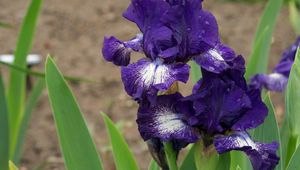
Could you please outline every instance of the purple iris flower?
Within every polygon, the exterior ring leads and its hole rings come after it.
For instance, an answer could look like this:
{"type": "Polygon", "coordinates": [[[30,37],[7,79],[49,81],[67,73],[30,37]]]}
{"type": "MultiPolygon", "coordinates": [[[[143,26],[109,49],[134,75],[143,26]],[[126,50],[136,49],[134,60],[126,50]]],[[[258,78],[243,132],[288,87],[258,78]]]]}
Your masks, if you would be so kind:
{"type": "Polygon", "coordinates": [[[130,5],[123,15],[127,19],[137,24],[142,33],[137,35],[136,37],[129,41],[122,42],[114,37],[105,38],[102,52],[105,59],[117,65],[122,66],[122,80],[124,84],[126,92],[135,99],[140,100],[146,99],[154,101],[158,91],[166,91],[173,83],[178,81],[186,83],[189,77],[189,67],[186,63],[190,60],[194,60],[204,68],[212,72],[218,73],[229,68],[228,62],[234,58],[234,52],[226,46],[220,43],[218,31],[218,26],[215,17],[210,13],[202,9],[201,0],[132,0],[130,5]],[[143,52],[146,57],[134,63],[130,64],[130,57],[131,51],[143,52]]]}
{"type": "Polygon", "coordinates": [[[258,74],[254,76],[251,78],[250,87],[260,89],[265,88],[271,91],[275,91],[280,92],[284,90],[288,82],[288,80],[291,68],[295,59],[296,51],[297,53],[297,48],[300,47],[300,37],[298,37],[298,38],[294,44],[286,50],[285,50],[279,63],[279,64],[276,65],[271,74],[258,74]]]}

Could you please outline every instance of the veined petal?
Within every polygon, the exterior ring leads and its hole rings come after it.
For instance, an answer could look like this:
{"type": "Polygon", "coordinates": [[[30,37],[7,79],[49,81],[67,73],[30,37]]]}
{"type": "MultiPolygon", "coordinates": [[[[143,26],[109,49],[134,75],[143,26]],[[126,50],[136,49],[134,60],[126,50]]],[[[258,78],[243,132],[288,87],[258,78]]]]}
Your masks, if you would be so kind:
{"type": "Polygon", "coordinates": [[[216,149],[220,154],[233,150],[237,150],[242,151],[246,153],[250,159],[254,170],[271,170],[275,169],[275,168],[278,163],[280,158],[276,155],[276,152],[279,146],[277,142],[272,142],[274,143],[267,144],[256,142],[252,140],[247,132],[236,132],[228,136],[219,135],[221,136],[216,136],[214,140],[214,144],[216,149]]]}
{"type": "Polygon", "coordinates": [[[185,142],[195,142],[198,138],[196,131],[192,127],[188,126],[184,119],[183,115],[175,106],[180,102],[179,100],[183,97],[179,93],[175,93],[177,94],[158,96],[157,101],[155,105],[141,104],[138,111],[138,116],[137,121],[140,133],[144,140],[148,140],[152,138],[158,138],[163,141],[177,140],[185,142]]]}
{"type": "Polygon", "coordinates": [[[186,83],[188,79],[189,75],[189,65],[180,63],[168,64],[162,63],[162,61],[158,59],[154,61],[150,61],[146,59],[142,59],[137,62],[129,65],[126,67],[122,67],[122,80],[124,84],[126,92],[131,96],[136,99],[140,99],[144,97],[155,96],[158,91],[164,91],[168,90],[175,81],[180,81],[186,83]]]}
{"type": "Polygon", "coordinates": [[[279,73],[272,73],[268,75],[266,74],[258,74],[251,78],[250,87],[250,88],[257,89],[265,88],[271,91],[275,91],[280,92],[284,90],[288,82],[288,78],[285,76],[279,73]]]}
{"type": "Polygon", "coordinates": [[[142,50],[142,44],[143,36],[142,34],[138,34],[136,37],[129,41],[125,42],[123,42],[112,36],[108,38],[106,36],[104,39],[104,44],[102,50],[103,57],[108,61],[112,62],[116,65],[121,66],[125,66],[129,64],[130,62],[130,55],[132,50],[141,52],[142,50]]]}
{"type": "Polygon", "coordinates": [[[229,68],[230,68],[230,66],[227,61],[231,61],[235,58],[235,54],[233,50],[226,46],[221,44],[220,44],[212,48],[201,54],[194,57],[194,60],[203,68],[211,72],[215,73],[219,73],[229,68]]]}

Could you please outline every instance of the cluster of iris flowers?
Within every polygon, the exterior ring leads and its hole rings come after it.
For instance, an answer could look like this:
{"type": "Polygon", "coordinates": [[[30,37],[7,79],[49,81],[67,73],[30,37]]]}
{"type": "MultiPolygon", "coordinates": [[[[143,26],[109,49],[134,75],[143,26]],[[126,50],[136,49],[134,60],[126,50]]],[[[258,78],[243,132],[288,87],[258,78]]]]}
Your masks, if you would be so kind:
{"type": "MultiPolygon", "coordinates": [[[[105,37],[102,52],[105,59],[121,67],[121,75],[125,90],[139,105],[137,120],[139,131],[143,139],[150,143],[173,142],[175,149],[178,150],[201,139],[206,147],[213,145],[219,154],[235,150],[243,151],[247,154],[255,170],[266,170],[275,168],[280,159],[276,154],[279,144],[275,142],[266,144],[253,141],[247,130],[254,129],[263,123],[268,113],[268,109],[261,99],[261,88],[277,91],[282,91],[286,86],[289,74],[300,39],[288,50],[283,54],[283,58],[270,75],[260,74],[252,77],[249,86],[244,78],[245,70],[245,59],[240,55],[236,55],[232,49],[221,42],[218,29],[218,25],[214,16],[202,8],[202,0],[133,0],[123,16],[136,24],[141,32],[129,41],[122,41],[113,37],[105,37]],[[195,84],[191,95],[183,97],[178,90],[177,82],[187,83],[189,76],[190,68],[187,62],[194,60],[201,67],[202,78],[195,84]],[[130,56],[132,51],[143,53],[145,57],[134,63],[130,63],[130,56]]],[[[162,167],[163,163],[158,161],[162,167]]]]}

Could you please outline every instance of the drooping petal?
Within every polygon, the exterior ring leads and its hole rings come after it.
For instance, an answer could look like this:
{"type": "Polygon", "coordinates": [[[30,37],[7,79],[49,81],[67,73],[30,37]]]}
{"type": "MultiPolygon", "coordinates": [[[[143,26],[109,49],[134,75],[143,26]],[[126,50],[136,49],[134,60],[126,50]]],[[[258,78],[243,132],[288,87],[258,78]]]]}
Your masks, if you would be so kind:
{"type": "Polygon", "coordinates": [[[190,126],[188,126],[184,119],[183,115],[180,111],[176,109],[176,106],[182,97],[179,93],[175,93],[177,94],[158,96],[157,101],[155,105],[141,104],[138,111],[138,116],[137,121],[140,133],[144,140],[148,140],[152,138],[158,138],[163,141],[177,140],[187,142],[194,142],[198,139],[198,135],[195,130],[190,126]]]}
{"type": "Polygon", "coordinates": [[[142,44],[143,36],[142,34],[138,34],[136,37],[129,41],[125,42],[123,42],[112,36],[107,38],[106,36],[104,39],[104,41],[102,51],[103,56],[107,61],[112,62],[116,65],[121,66],[125,66],[129,64],[130,62],[130,55],[132,50],[140,52],[142,51],[142,44]]]}
{"type": "Polygon", "coordinates": [[[272,73],[268,75],[266,74],[258,74],[253,77],[252,77],[250,82],[249,87],[253,89],[260,89],[265,88],[271,91],[275,91],[280,92],[284,90],[288,82],[288,78],[285,76],[281,74],[277,73],[272,73]]]}
{"type": "Polygon", "coordinates": [[[236,150],[242,151],[246,153],[251,161],[254,170],[274,170],[279,161],[279,157],[275,154],[279,146],[277,142],[272,142],[274,143],[267,144],[256,142],[253,141],[247,133],[248,132],[235,132],[235,133],[228,136],[222,136],[224,135],[217,136],[215,137],[214,142],[215,147],[217,151],[221,154],[229,151],[236,150]]]}
{"type": "Polygon", "coordinates": [[[230,68],[230,66],[228,62],[234,59],[235,58],[235,54],[233,50],[226,46],[221,44],[219,44],[216,46],[206,51],[201,54],[194,57],[194,60],[203,68],[211,72],[216,73],[220,73],[225,70],[229,68],[230,68]]]}
{"type": "Polygon", "coordinates": [[[137,62],[132,64],[131,64],[126,67],[122,67],[122,80],[124,84],[126,92],[131,96],[136,99],[140,99],[151,96],[156,96],[158,91],[164,91],[168,90],[171,85],[176,81],[180,81],[186,83],[188,79],[189,75],[189,65],[180,63],[168,64],[162,63],[162,61],[158,59],[154,61],[150,61],[146,59],[142,59],[137,62]]]}
{"type": "Polygon", "coordinates": [[[251,105],[252,105],[251,109],[246,110],[244,113],[232,127],[231,129],[233,130],[240,131],[245,131],[249,129],[252,129],[257,127],[263,123],[268,113],[268,109],[261,99],[261,95],[260,90],[256,89],[252,89],[247,92],[247,94],[251,101],[251,105]]]}

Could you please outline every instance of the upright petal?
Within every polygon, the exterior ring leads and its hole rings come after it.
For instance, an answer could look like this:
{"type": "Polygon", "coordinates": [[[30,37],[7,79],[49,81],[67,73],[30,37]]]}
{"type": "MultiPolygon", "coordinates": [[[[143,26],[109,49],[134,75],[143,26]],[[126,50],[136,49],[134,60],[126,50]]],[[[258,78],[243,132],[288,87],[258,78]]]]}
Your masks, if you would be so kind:
{"type": "Polygon", "coordinates": [[[108,38],[106,37],[104,38],[104,42],[103,46],[102,51],[103,56],[107,61],[112,62],[116,65],[121,66],[125,66],[129,64],[130,62],[130,55],[132,50],[141,52],[142,50],[142,44],[143,36],[142,34],[138,34],[136,37],[129,41],[125,42],[123,42],[112,36],[108,38]]]}
{"type": "Polygon", "coordinates": [[[168,2],[172,5],[165,16],[164,14],[161,20],[164,24],[166,26],[171,29],[174,34],[174,36],[177,41],[180,48],[180,53],[179,57],[186,59],[195,55],[199,54],[203,52],[210,46],[216,45],[219,41],[218,26],[215,17],[210,13],[202,9],[200,0],[171,0],[168,2]]]}
{"type": "Polygon", "coordinates": [[[254,170],[273,170],[279,162],[279,158],[276,154],[276,152],[279,146],[277,142],[272,142],[274,143],[267,144],[256,142],[252,140],[247,132],[236,132],[228,136],[216,136],[214,140],[214,144],[217,151],[221,154],[229,151],[236,150],[242,151],[246,153],[250,159],[254,170]]]}
{"type": "Polygon", "coordinates": [[[141,104],[138,111],[138,116],[137,121],[140,133],[144,140],[148,140],[154,138],[158,138],[163,141],[177,140],[187,142],[194,142],[198,139],[198,135],[195,130],[186,123],[184,119],[184,115],[175,107],[180,102],[179,100],[183,97],[179,93],[175,93],[177,94],[158,96],[157,101],[155,105],[141,104]]]}
{"type": "Polygon", "coordinates": [[[189,75],[189,65],[180,63],[168,64],[163,63],[162,61],[158,59],[154,61],[150,61],[146,59],[142,59],[137,62],[129,65],[126,67],[122,67],[122,80],[124,84],[126,92],[131,96],[136,99],[143,99],[141,98],[156,96],[158,91],[164,91],[168,90],[175,81],[180,81],[186,83],[188,79],[189,75]]]}
{"type": "Polygon", "coordinates": [[[265,88],[271,91],[275,91],[280,92],[284,90],[288,82],[288,78],[285,76],[279,73],[274,73],[270,74],[258,74],[252,77],[250,81],[249,87],[253,89],[260,89],[265,88]]]}
{"type": "Polygon", "coordinates": [[[145,33],[147,29],[151,29],[152,26],[157,24],[163,14],[169,9],[170,5],[164,0],[132,0],[131,3],[127,9],[123,14],[124,17],[129,20],[137,24],[137,25],[143,33],[145,33]]]}

